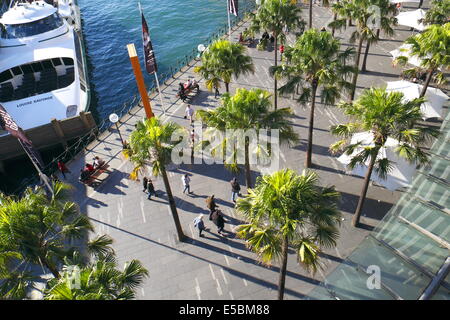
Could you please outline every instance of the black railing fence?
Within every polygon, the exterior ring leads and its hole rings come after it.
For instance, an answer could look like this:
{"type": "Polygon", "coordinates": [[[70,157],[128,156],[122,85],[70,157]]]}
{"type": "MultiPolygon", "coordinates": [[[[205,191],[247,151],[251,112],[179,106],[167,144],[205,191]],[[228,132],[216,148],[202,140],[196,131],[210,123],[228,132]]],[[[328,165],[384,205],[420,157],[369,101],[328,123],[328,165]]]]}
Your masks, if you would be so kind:
{"type": "MultiPolygon", "coordinates": [[[[42,172],[49,176],[57,171],[57,165],[58,161],[68,162],[83,150],[87,150],[87,147],[90,143],[99,138],[100,134],[110,129],[112,125],[108,118],[102,120],[97,126],[84,135],[71,142],[64,152],[54,157],[52,161],[47,164],[42,172]]],[[[196,46],[183,57],[177,60],[175,64],[162,69],[166,71],[158,74],[160,84],[166,84],[179,72],[185,67],[188,67],[192,61],[200,56],[196,46]]],[[[120,106],[110,111],[110,113],[116,113],[121,118],[127,113],[131,114],[131,109],[139,105],[143,106],[140,102],[140,97],[136,94],[131,99],[120,106]]],[[[238,17],[231,15],[231,24],[232,30],[245,18],[245,14],[254,10],[256,6],[255,1],[246,1],[240,8],[238,17]]],[[[35,174],[21,181],[20,186],[14,190],[13,194],[19,194],[24,191],[27,187],[33,187],[41,184],[39,176],[35,174]]],[[[217,30],[209,34],[202,43],[206,47],[216,40],[228,33],[228,22],[217,30]]],[[[145,83],[149,89],[149,94],[153,94],[157,88],[155,80],[145,83]]]]}

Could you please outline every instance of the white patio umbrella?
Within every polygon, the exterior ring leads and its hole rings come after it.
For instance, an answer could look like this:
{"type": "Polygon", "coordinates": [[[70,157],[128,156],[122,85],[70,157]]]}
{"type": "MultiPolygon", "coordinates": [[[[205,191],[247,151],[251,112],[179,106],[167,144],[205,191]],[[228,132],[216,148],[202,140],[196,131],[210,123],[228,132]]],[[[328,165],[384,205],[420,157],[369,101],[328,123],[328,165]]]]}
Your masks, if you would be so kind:
{"type": "MultiPolygon", "coordinates": [[[[439,89],[436,88],[428,87],[424,97],[428,100],[421,105],[421,110],[424,115],[424,119],[442,117],[442,110],[443,106],[449,98],[446,94],[439,89]]],[[[400,81],[387,82],[387,91],[398,91],[403,93],[405,101],[414,99],[419,97],[423,87],[422,85],[414,83],[407,81],[402,80],[400,81]]]]}
{"type": "MultiPolygon", "coordinates": [[[[387,178],[385,179],[380,178],[375,170],[372,171],[371,180],[391,191],[399,189],[407,186],[411,183],[416,167],[415,165],[410,163],[396,154],[394,150],[399,143],[396,139],[388,138],[385,147],[381,148],[377,156],[377,159],[381,159],[386,158],[393,163],[391,171],[387,174],[387,178]]],[[[351,156],[344,154],[338,157],[338,161],[347,166],[354,155],[362,151],[365,146],[373,146],[373,134],[370,132],[361,132],[353,135],[351,139],[351,144],[361,143],[360,147],[357,148],[351,156]]],[[[365,177],[368,167],[370,159],[368,159],[366,164],[357,166],[350,172],[354,175],[365,177]]]]}
{"type": "Polygon", "coordinates": [[[420,68],[422,59],[414,55],[410,55],[410,52],[412,45],[408,44],[404,44],[399,47],[399,48],[392,51],[390,51],[390,53],[393,57],[393,59],[395,59],[400,56],[404,56],[408,58],[408,63],[409,63],[420,68]]]}
{"type": "Polygon", "coordinates": [[[421,9],[416,9],[418,10],[401,12],[396,16],[399,25],[402,25],[411,27],[417,30],[422,31],[426,28],[424,24],[418,21],[425,18],[425,11],[421,9]]]}

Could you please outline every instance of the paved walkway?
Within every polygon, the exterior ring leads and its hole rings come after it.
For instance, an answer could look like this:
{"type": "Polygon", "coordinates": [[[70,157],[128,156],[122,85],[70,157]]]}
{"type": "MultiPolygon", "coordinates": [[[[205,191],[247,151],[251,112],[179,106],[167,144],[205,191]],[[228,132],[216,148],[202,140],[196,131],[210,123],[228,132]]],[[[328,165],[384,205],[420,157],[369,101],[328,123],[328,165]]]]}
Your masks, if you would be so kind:
{"type": "MultiPolygon", "coordinates": [[[[254,254],[247,250],[243,241],[236,238],[232,230],[241,221],[231,202],[229,182],[233,176],[220,165],[184,165],[170,168],[169,177],[184,232],[190,239],[185,243],[178,242],[161,179],[156,179],[155,185],[162,195],[153,201],[147,200],[140,182],[131,181],[128,176],[133,166],[121,156],[121,143],[116,131],[105,133],[68,165],[73,173],[67,180],[74,185],[74,199],[92,220],[98,234],[108,234],[115,240],[114,245],[120,264],[132,259],[139,259],[149,271],[150,276],[138,293],[138,299],[277,299],[278,266],[268,267],[259,264],[254,254]],[[214,193],[227,220],[225,237],[219,236],[214,225],[206,219],[206,226],[210,228],[203,238],[199,238],[193,227],[193,219],[200,213],[207,213],[204,199],[214,193]],[[94,155],[98,155],[108,161],[110,174],[106,180],[94,190],[77,182],[77,174],[86,161],[90,162],[94,155]],[[190,174],[192,195],[183,195],[181,177],[185,173],[190,174]]],[[[353,250],[399,198],[400,192],[391,192],[377,186],[370,186],[362,220],[366,227],[355,229],[350,224],[362,184],[362,178],[347,175],[334,156],[329,155],[328,146],[337,140],[329,134],[329,126],[346,120],[337,109],[318,105],[314,128],[313,163],[323,185],[334,184],[342,194],[341,208],[344,218],[337,247],[326,251],[322,258],[327,268],[313,276],[307,273],[296,263],[294,251],[289,256],[285,299],[302,299],[353,250]]],[[[407,28],[397,26],[395,39],[385,39],[371,48],[368,64],[369,72],[359,76],[358,88],[382,85],[387,81],[398,79],[399,69],[393,69],[389,52],[398,47],[411,33],[407,28]]],[[[289,167],[301,172],[304,164],[309,110],[299,106],[289,97],[279,99],[279,107],[290,106],[296,112],[292,123],[302,139],[300,144],[291,148],[282,148],[281,168],[289,167]]],[[[162,115],[158,97],[153,97],[152,104],[155,114],[165,121],[173,121],[188,127],[188,121],[183,118],[185,104],[176,98],[177,84],[194,76],[193,67],[200,62],[195,62],[178,73],[173,81],[162,87],[166,116],[162,115]]],[[[254,48],[248,48],[256,67],[256,74],[234,81],[231,85],[232,92],[238,87],[251,88],[256,87],[273,91],[273,81],[268,74],[268,67],[273,64],[273,51],[259,51],[254,48]]],[[[207,92],[201,82],[202,92],[190,101],[195,110],[213,108],[219,104],[213,93],[207,92]]],[[[126,139],[132,131],[136,122],[144,117],[143,108],[137,108],[122,119],[120,126],[121,133],[126,139]]],[[[314,6],[314,26],[320,28],[331,19],[331,13],[325,8],[314,6]]],[[[344,45],[348,45],[351,28],[343,34],[337,33],[344,45]]],[[[237,42],[238,35],[248,24],[237,27],[231,37],[237,42]]],[[[239,182],[244,185],[244,175],[239,175],[239,182]]],[[[292,44],[294,35],[290,34],[288,38],[292,44]]],[[[308,16],[306,7],[302,15],[308,16]]]]}

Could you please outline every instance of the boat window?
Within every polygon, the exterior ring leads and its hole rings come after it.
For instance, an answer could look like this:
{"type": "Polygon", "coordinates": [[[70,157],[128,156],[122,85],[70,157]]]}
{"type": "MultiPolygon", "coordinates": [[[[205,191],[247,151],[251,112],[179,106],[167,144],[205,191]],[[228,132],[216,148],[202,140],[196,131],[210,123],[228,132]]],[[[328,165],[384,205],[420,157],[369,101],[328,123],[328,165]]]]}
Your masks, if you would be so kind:
{"type": "Polygon", "coordinates": [[[0,82],[4,82],[13,78],[13,76],[10,71],[11,70],[7,70],[1,73],[0,74],[0,82]]]}
{"type": "Polygon", "coordinates": [[[27,65],[29,64],[25,65],[22,65],[21,67],[23,71],[24,74],[33,73],[33,71],[31,67],[31,65],[27,65]]]}
{"type": "Polygon", "coordinates": [[[28,23],[8,25],[4,25],[4,28],[2,28],[2,33],[1,37],[5,39],[14,39],[28,37],[47,32],[58,28],[63,25],[63,19],[55,12],[54,14],[45,18],[35,21],[28,23]]]}
{"type": "Polygon", "coordinates": [[[20,67],[18,66],[16,67],[15,67],[11,69],[13,73],[16,77],[16,75],[21,75],[22,73],[22,71],[20,67]]]}
{"type": "MultiPolygon", "coordinates": [[[[0,102],[6,102],[23,99],[29,97],[46,93],[65,88],[73,84],[75,80],[74,60],[65,56],[64,58],[56,58],[49,59],[16,66],[10,69],[0,73],[0,102]],[[61,59],[69,66],[65,68],[65,73],[58,72],[52,64],[61,65],[61,59]],[[21,82],[13,84],[10,80],[15,76],[22,78],[21,82]],[[40,74],[35,78],[34,73],[40,74]],[[23,72],[23,76],[19,75],[23,72]]],[[[80,88],[85,91],[84,87],[80,88]]]]}
{"type": "Polygon", "coordinates": [[[52,62],[55,67],[60,65],[62,64],[60,58],[54,58],[50,60],[52,61],[52,62]]]}
{"type": "Polygon", "coordinates": [[[63,57],[62,59],[65,65],[74,65],[74,62],[72,58],[63,57]]]}
{"type": "Polygon", "coordinates": [[[32,63],[31,65],[34,72],[39,72],[43,70],[43,68],[40,62],[34,62],[36,63],[32,63]]]}
{"type": "Polygon", "coordinates": [[[44,69],[52,69],[53,67],[53,66],[50,60],[44,60],[43,62],[42,60],[42,65],[44,69]]]}

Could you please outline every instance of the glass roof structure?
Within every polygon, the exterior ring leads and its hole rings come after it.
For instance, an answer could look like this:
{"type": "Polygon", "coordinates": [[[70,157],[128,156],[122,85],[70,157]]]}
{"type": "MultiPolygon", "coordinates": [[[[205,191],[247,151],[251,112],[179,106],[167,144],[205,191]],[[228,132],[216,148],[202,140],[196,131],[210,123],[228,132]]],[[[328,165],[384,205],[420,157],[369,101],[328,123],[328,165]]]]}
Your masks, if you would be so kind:
{"type": "Polygon", "coordinates": [[[394,299],[417,300],[450,300],[450,138],[450,113],[449,111],[441,127],[441,134],[430,149],[431,159],[430,163],[417,171],[411,185],[374,230],[360,244],[319,286],[309,293],[310,299],[331,300],[390,300],[394,299]],[[374,268],[379,268],[379,281],[376,285],[374,268]]]}

